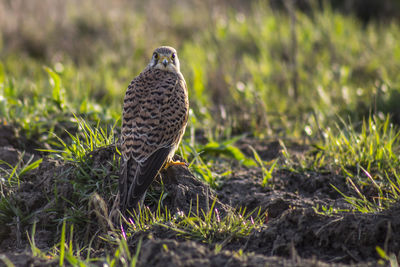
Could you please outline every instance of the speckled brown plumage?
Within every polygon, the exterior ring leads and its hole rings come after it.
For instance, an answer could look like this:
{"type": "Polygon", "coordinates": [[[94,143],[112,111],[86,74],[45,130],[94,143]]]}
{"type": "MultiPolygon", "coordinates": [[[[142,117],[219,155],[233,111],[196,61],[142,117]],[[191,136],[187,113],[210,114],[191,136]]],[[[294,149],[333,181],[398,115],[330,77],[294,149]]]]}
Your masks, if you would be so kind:
{"type": "Polygon", "coordinates": [[[154,52],[150,64],[129,84],[124,100],[122,134],[122,150],[123,162],[119,185],[120,195],[120,204],[123,211],[127,209],[136,208],[138,203],[144,195],[147,189],[166,161],[171,161],[184,133],[187,124],[189,107],[187,90],[185,81],[179,69],[179,61],[175,49],[168,47],[159,47],[154,52]]]}

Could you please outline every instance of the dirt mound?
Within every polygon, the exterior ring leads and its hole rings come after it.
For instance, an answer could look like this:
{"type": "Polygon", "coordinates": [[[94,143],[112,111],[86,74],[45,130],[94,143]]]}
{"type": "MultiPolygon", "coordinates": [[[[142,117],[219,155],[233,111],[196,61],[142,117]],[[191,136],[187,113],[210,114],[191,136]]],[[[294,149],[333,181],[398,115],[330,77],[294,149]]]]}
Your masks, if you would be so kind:
{"type": "MultiPolygon", "coordinates": [[[[22,132],[16,127],[9,125],[5,125],[0,123],[0,160],[4,161],[13,166],[14,166],[22,159],[22,163],[26,163],[30,160],[37,160],[41,154],[37,149],[41,147],[36,142],[32,140],[28,140],[22,132]]],[[[0,167],[4,168],[8,168],[8,164],[1,164],[0,167]]]]}
{"type": "MultiPolygon", "coordinates": [[[[5,230],[3,235],[0,236],[0,251],[15,250],[19,250],[29,248],[29,243],[27,243],[26,232],[30,232],[33,223],[35,222],[40,226],[51,225],[56,218],[55,213],[50,211],[56,208],[56,202],[53,189],[56,187],[60,190],[58,192],[60,197],[67,196],[73,189],[65,184],[58,186],[54,184],[56,177],[65,171],[66,166],[55,160],[46,159],[41,163],[39,167],[33,171],[28,175],[24,176],[20,187],[15,189],[9,193],[6,204],[8,208],[8,214],[3,214],[0,218],[0,222],[5,230]]],[[[42,248],[46,247],[46,243],[53,241],[51,232],[47,232],[45,228],[39,227],[37,234],[38,245],[42,248]],[[41,236],[41,232],[48,233],[41,236]]]]}
{"type": "MultiPolygon", "coordinates": [[[[208,211],[213,203],[223,216],[239,207],[245,207],[249,212],[259,208],[268,215],[262,228],[252,232],[250,236],[231,239],[217,249],[216,243],[203,243],[190,241],[176,231],[159,225],[154,225],[147,230],[136,234],[127,241],[133,252],[136,248],[139,239],[144,238],[139,259],[139,266],[201,266],[266,266],[332,266],[344,266],[355,263],[365,266],[375,266],[380,258],[376,251],[376,246],[380,246],[388,252],[398,253],[400,249],[400,203],[388,210],[378,214],[334,213],[328,216],[317,213],[314,207],[321,206],[344,209],[349,207],[338,192],[329,184],[333,184],[343,192],[350,194],[351,190],[342,177],[329,173],[304,172],[300,174],[284,170],[278,170],[264,188],[261,183],[261,172],[259,168],[251,168],[235,167],[232,175],[221,183],[219,189],[213,190],[205,183],[196,179],[186,166],[173,166],[163,172],[153,183],[144,203],[154,212],[160,199],[162,207],[167,207],[172,215],[182,212],[187,214],[197,206],[204,211],[208,211]]],[[[100,205],[104,211],[102,216],[106,218],[113,207],[118,187],[119,163],[120,158],[114,145],[93,151],[87,155],[83,164],[45,158],[38,168],[23,177],[20,187],[11,192],[7,202],[10,207],[7,221],[1,221],[0,238],[0,252],[5,253],[11,259],[17,259],[16,254],[31,249],[25,233],[30,232],[34,221],[37,226],[35,238],[38,248],[46,250],[57,242],[60,218],[64,218],[66,211],[79,210],[76,214],[68,214],[70,220],[74,221],[78,239],[102,234],[106,234],[109,229],[107,223],[98,214],[100,205]],[[98,199],[98,205],[93,205],[93,195],[98,199]]],[[[107,246],[99,237],[93,244],[94,254],[102,257],[107,246]]],[[[31,257],[26,260],[34,266],[42,266],[43,262],[31,257]]]]}
{"type": "Polygon", "coordinates": [[[0,147],[8,147],[6,146],[15,147],[20,147],[21,143],[23,143],[24,140],[20,140],[18,137],[18,133],[15,127],[9,126],[11,125],[6,125],[0,124],[0,147]]]}
{"type": "MultiPolygon", "coordinates": [[[[9,167],[8,164],[10,164],[11,166],[15,166],[19,161],[19,160],[22,156],[21,152],[13,147],[8,146],[6,147],[0,147],[0,160],[5,161],[3,162],[9,163],[7,164],[0,164],[0,167],[5,168],[9,168],[9,167]]],[[[25,159],[28,160],[28,158],[25,159]]]]}
{"type": "MultiPolygon", "coordinates": [[[[223,214],[231,208],[229,206],[222,203],[217,199],[214,191],[205,183],[195,178],[186,166],[173,166],[163,171],[162,170],[161,175],[163,183],[165,197],[162,202],[173,214],[182,211],[187,215],[191,209],[193,212],[198,205],[200,211],[201,210],[207,212],[215,201],[214,207],[218,209],[223,214]]],[[[158,187],[153,187],[153,190],[161,192],[162,190],[162,186],[159,182],[158,187]]]]}
{"type": "Polygon", "coordinates": [[[217,193],[218,198],[224,203],[228,204],[234,207],[246,207],[249,211],[261,207],[263,211],[268,211],[270,218],[275,218],[279,216],[286,210],[290,208],[303,208],[320,206],[331,207],[349,210],[350,206],[330,184],[332,183],[343,192],[351,194],[350,190],[347,186],[343,177],[326,174],[310,173],[300,174],[287,171],[277,171],[267,186],[262,186],[260,177],[262,176],[260,170],[254,169],[248,169],[246,170],[241,170],[223,182],[217,193]]]}
{"type": "Polygon", "coordinates": [[[379,257],[375,248],[377,246],[388,249],[389,252],[397,253],[400,249],[400,204],[382,214],[369,215],[365,214],[350,214],[348,213],[331,216],[324,216],[316,214],[313,209],[291,209],[284,212],[280,218],[270,221],[263,230],[254,233],[249,238],[244,250],[250,252],[265,255],[288,257],[295,251],[301,258],[310,258],[315,257],[325,262],[340,262],[347,263],[376,261],[379,257]]]}
{"type": "Polygon", "coordinates": [[[334,214],[330,216],[318,214],[315,209],[318,205],[338,209],[347,209],[351,207],[330,184],[332,183],[343,192],[351,194],[351,188],[347,186],[344,178],[327,173],[323,174],[313,172],[300,174],[287,171],[280,171],[276,172],[270,184],[264,187],[261,184],[259,173],[256,169],[238,172],[224,182],[217,192],[217,196],[221,201],[234,207],[245,207],[249,210],[261,207],[262,211],[268,211],[268,222],[262,230],[254,233],[246,240],[231,242],[226,249],[237,250],[241,248],[245,251],[267,256],[273,256],[290,257],[294,252],[302,258],[317,258],[325,262],[347,263],[368,262],[379,260],[379,256],[376,251],[376,245],[396,254],[400,249],[400,203],[394,206],[387,212],[376,214],[342,213],[334,214]]]}
{"type": "MultiPolygon", "coordinates": [[[[23,243],[27,245],[25,232],[30,230],[31,225],[35,221],[39,227],[38,231],[52,231],[57,226],[56,222],[65,210],[81,208],[77,205],[84,203],[90,206],[81,212],[87,212],[86,225],[86,233],[96,232],[99,224],[104,225],[104,218],[107,222],[108,213],[113,209],[118,181],[119,169],[116,163],[120,160],[115,145],[94,150],[86,156],[85,164],[81,165],[74,163],[65,163],[60,160],[45,158],[39,167],[24,177],[24,183],[9,196],[9,207],[17,207],[17,212],[7,215],[15,220],[0,222],[5,224],[0,233],[1,250],[24,248],[23,243]],[[87,197],[82,199],[80,190],[85,190],[87,197]],[[99,211],[103,217],[95,215],[99,211]],[[92,187],[87,185],[92,183],[92,187]]],[[[194,211],[197,207],[207,212],[215,200],[214,207],[218,209],[222,217],[229,207],[218,200],[214,191],[206,184],[195,178],[185,166],[173,166],[161,173],[162,179],[154,181],[145,203],[152,211],[156,210],[161,194],[163,195],[161,204],[173,214],[180,212],[188,214],[190,210],[194,211]]],[[[53,241],[50,234],[48,239],[42,240],[44,244],[53,241]]],[[[105,227],[104,231],[110,230],[105,227]]]]}
{"type": "MultiPolygon", "coordinates": [[[[261,212],[268,211],[268,215],[272,218],[276,218],[291,206],[296,205],[296,201],[300,199],[293,193],[274,190],[267,187],[263,188],[257,180],[250,178],[246,179],[238,178],[230,178],[223,183],[217,194],[219,199],[224,203],[237,208],[246,207],[247,211],[252,211],[260,207],[262,208],[261,212]]],[[[297,204],[301,206],[304,204],[297,201],[297,204]]],[[[310,206],[313,202],[308,201],[310,206]]]]}
{"type": "Polygon", "coordinates": [[[287,140],[285,142],[285,149],[281,144],[279,141],[262,140],[252,137],[246,137],[237,141],[236,145],[246,156],[252,158],[254,157],[254,153],[252,149],[256,150],[261,159],[265,161],[270,161],[282,156],[282,150],[286,149],[290,151],[291,154],[301,155],[302,154],[310,149],[310,146],[306,145],[301,145],[297,143],[287,140]]]}
{"type": "MultiPolygon", "coordinates": [[[[225,266],[272,266],[301,267],[318,266],[322,267],[339,266],[335,264],[328,264],[317,260],[316,258],[312,259],[303,259],[295,255],[291,257],[287,258],[271,256],[269,257],[258,254],[250,254],[246,255],[226,250],[218,252],[198,243],[191,241],[178,242],[170,239],[163,239],[155,240],[145,240],[141,248],[138,266],[186,266],[201,267],[210,266],[214,267],[225,266]]],[[[352,265],[353,266],[373,266],[372,264],[352,265]]]]}
{"type": "Polygon", "coordinates": [[[289,191],[304,197],[310,197],[329,202],[332,200],[342,200],[342,195],[334,189],[333,185],[341,192],[349,195],[354,193],[354,189],[347,184],[345,177],[329,172],[320,173],[312,171],[305,171],[302,173],[293,172],[288,170],[279,170],[274,175],[271,182],[274,189],[289,191]]]}

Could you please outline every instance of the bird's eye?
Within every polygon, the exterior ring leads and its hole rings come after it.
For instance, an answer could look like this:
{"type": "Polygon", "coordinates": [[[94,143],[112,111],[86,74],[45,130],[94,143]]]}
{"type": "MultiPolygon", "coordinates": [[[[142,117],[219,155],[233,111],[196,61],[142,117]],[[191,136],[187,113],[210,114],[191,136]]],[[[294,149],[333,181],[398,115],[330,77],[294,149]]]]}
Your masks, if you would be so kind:
{"type": "Polygon", "coordinates": [[[158,59],[158,54],[157,53],[153,53],[153,55],[154,59],[158,59]]]}
{"type": "Polygon", "coordinates": [[[175,59],[176,56],[175,53],[172,53],[171,58],[174,59],[175,59]]]}

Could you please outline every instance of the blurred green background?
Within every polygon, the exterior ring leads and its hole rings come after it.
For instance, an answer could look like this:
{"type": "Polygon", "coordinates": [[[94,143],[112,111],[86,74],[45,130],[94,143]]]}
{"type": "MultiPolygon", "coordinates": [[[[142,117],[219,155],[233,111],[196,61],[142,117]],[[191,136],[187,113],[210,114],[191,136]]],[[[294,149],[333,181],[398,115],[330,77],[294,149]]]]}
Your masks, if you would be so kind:
{"type": "Polygon", "coordinates": [[[156,0],[144,1],[68,0],[0,0],[0,120],[4,123],[17,125],[27,132],[28,137],[48,143],[53,133],[60,135],[74,123],[73,113],[95,122],[99,120],[105,125],[112,125],[121,117],[123,98],[127,85],[147,64],[154,48],[161,45],[171,45],[177,49],[181,62],[181,70],[188,84],[191,108],[191,119],[188,132],[199,134],[213,140],[220,140],[241,134],[247,134],[262,138],[285,138],[312,141],[321,137],[319,129],[329,127],[338,120],[338,116],[357,122],[372,114],[383,119],[386,114],[391,114],[392,123],[400,123],[400,31],[399,24],[400,5],[398,1],[306,1],[244,1],[156,0]]]}

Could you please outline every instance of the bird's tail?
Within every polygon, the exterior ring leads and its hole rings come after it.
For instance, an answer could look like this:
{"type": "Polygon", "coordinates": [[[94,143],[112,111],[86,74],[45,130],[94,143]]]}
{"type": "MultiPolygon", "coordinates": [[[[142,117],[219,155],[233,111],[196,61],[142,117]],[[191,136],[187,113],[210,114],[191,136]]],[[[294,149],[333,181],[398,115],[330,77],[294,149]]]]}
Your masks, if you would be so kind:
{"type": "Polygon", "coordinates": [[[119,181],[120,204],[121,211],[125,212],[128,209],[136,208],[139,202],[140,198],[134,197],[130,189],[134,186],[136,173],[138,168],[138,164],[135,160],[129,159],[129,160],[123,160],[119,181]]]}
{"type": "Polygon", "coordinates": [[[162,167],[171,151],[171,147],[162,147],[154,152],[145,160],[139,163],[135,159],[131,158],[123,161],[122,172],[120,178],[119,188],[121,197],[121,208],[123,212],[127,209],[138,208],[138,204],[139,202],[145,194],[148,188],[162,167]]]}

